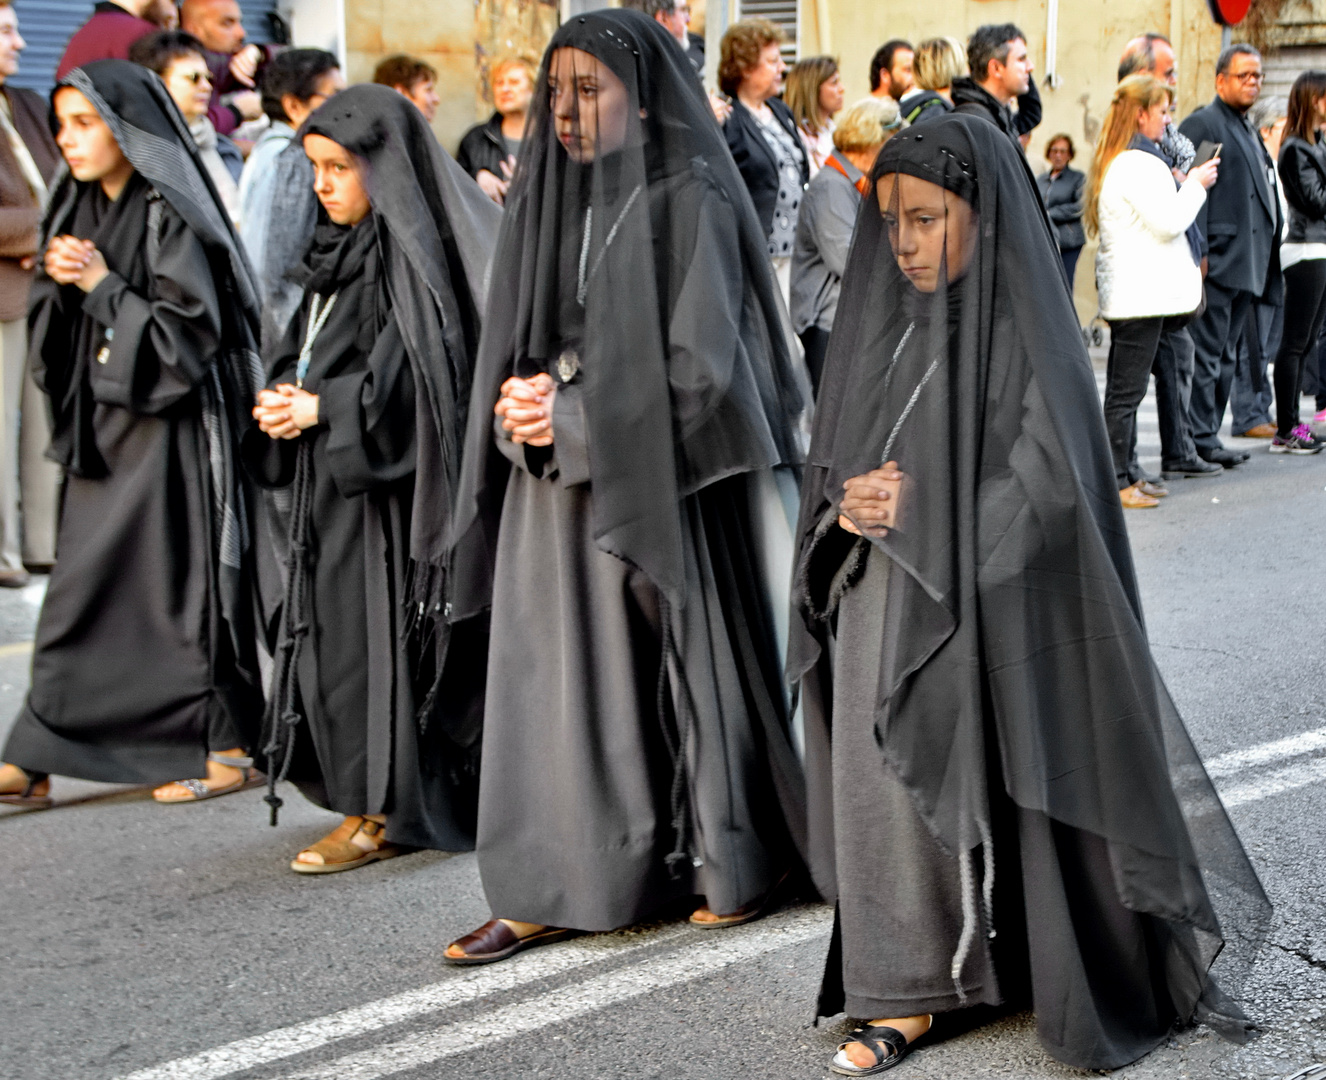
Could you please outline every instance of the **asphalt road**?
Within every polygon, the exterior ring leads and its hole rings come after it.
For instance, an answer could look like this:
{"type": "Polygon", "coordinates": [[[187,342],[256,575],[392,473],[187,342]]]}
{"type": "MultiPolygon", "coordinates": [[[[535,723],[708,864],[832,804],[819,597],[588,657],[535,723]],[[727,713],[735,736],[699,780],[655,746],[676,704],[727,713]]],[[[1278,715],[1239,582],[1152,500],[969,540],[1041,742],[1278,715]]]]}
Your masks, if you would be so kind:
{"type": "MultiPolygon", "coordinates": [[[[143,791],[56,779],[56,809],[0,815],[0,1069],[22,1080],[201,1080],[427,1078],[823,1078],[844,1023],[809,1024],[827,938],[828,912],[800,903],[752,926],[720,933],[692,931],[679,918],[543,949],[490,969],[451,970],[439,958],[445,943],[488,917],[472,855],[416,854],[343,875],[303,879],[286,868],[296,850],[322,835],[336,819],[292,796],[277,830],[268,827],[258,791],[188,807],[157,807],[143,791]]],[[[1326,602],[1326,458],[1270,457],[1261,443],[1252,462],[1218,479],[1179,482],[1161,508],[1128,516],[1155,654],[1199,748],[1210,764],[1276,909],[1270,940],[1242,996],[1264,1033],[1246,1048],[1233,1047],[1201,1029],[1184,1033],[1120,1075],[1131,1078],[1282,1078],[1326,1056],[1326,681],[1323,677],[1322,614],[1326,602]]],[[[1054,1063],[1038,1048],[1032,1018],[1022,1014],[914,1054],[893,1076],[1054,1078],[1084,1075],[1054,1063]]],[[[21,700],[40,586],[0,597],[0,736],[21,700]]],[[[1145,415],[1143,442],[1155,436],[1145,415]]]]}

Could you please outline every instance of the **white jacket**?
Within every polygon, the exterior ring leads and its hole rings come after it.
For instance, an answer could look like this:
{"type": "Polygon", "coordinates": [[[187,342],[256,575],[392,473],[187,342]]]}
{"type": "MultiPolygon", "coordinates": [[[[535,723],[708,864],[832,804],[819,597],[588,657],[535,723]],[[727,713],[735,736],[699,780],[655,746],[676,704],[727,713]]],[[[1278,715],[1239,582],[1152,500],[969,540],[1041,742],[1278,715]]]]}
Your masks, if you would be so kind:
{"type": "Polygon", "coordinates": [[[1195,179],[1189,179],[1176,191],[1173,175],[1160,157],[1140,150],[1125,150],[1110,164],[1101,187],[1098,208],[1100,239],[1096,270],[1101,316],[1108,320],[1185,314],[1197,309],[1203,295],[1200,268],[1194,262],[1184,231],[1194,222],[1206,198],[1206,191],[1195,179]]]}

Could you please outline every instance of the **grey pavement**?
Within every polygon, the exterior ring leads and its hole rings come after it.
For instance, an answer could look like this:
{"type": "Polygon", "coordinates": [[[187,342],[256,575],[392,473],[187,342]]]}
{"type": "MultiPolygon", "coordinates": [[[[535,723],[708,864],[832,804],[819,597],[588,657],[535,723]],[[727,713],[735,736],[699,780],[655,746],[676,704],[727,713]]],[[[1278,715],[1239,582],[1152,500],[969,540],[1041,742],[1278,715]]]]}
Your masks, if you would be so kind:
{"type": "MultiPolygon", "coordinates": [[[[689,930],[676,912],[648,926],[549,947],[488,969],[452,970],[439,957],[446,943],[488,917],[472,855],[420,853],[323,879],[296,877],[286,863],[336,821],[290,792],[279,829],[269,829],[259,791],[192,806],[157,807],[144,791],[56,780],[56,809],[0,815],[0,1058],[5,1076],[30,1080],[293,1077],[362,1080],[378,1076],[496,1078],[823,1078],[844,1023],[809,1024],[827,937],[828,913],[819,905],[793,904],[761,923],[720,933],[689,930]]],[[[1128,515],[1154,653],[1204,758],[1238,764],[1230,754],[1271,743],[1287,748],[1220,781],[1245,793],[1231,814],[1277,908],[1269,944],[1242,995],[1263,1034],[1246,1048],[1233,1047],[1201,1029],[1182,1033],[1119,1076],[1136,1079],[1283,1077],[1326,1057],[1326,737],[1326,695],[1321,643],[1326,584],[1326,458],[1270,457],[1263,443],[1235,443],[1256,449],[1252,462],[1217,479],[1176,482],[1161,507],[1128,515]]],[[[1066,1078],[1084,1075],[1052,1062],[1038,1047],[1032,1017],[1020,1014],[912,1055],[892,1076],[1066,1078]]],[[[28,657],[5,648],[29,637],[36,608],[31,593],[0,595],[0,735],[20,701],[28,657]]],[[[1155,427],[1143,412],[1143,458],[1155,427]]]]}

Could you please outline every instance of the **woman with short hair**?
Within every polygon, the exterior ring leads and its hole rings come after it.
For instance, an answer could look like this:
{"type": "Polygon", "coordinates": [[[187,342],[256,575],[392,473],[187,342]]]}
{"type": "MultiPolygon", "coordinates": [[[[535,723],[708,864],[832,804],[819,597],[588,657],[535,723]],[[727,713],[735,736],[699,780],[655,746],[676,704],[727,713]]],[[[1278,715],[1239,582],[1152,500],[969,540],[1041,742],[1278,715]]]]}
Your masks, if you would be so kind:
{"type": "Polygon", "coordinates": [[[844,91],[837,59],[828,55],[799,60],[788,73],[783,98],[794,118],[810,163],[810,173],[812,180],[833,150],[834,117],[843,107],[844,91]]]}
{"type": "Polygon", "coordinates": [[[929,39],[920,43],[915,53],[913,67],[916,89],[905,97],[903,116],[905,123],[914,124],[942,116],[952,110],[951,87],[953,80],[967,75],[968,71],[965,45],[957,38],[944,36],[929,39]]]}
{"type": "Polygon", "coordinates": [[[833,135],[834,151],[808,188],[798,223],[792,263],[790,312],[794,328],[802,342],[813,387],[817,387],[832,325],[855,223],[874,160],[890,136],[902,126],[894,100],[872,96],[856,103],[843,113],[833,135]]]}
{"type": "Polygon", "coordinates": [[[490,67],[489,79],[495,111],[486,122],[471,127],[462,138],[457,154],[457,163],[478,182],[486,195],[499,205],[503,204],[519,157],[527,121],[527,115],[537,75],[537,64],[525,55],[511,55],[496,59],[490,67]]]}
{"type": "Polygon", "coordinates": [[[1081,218],[1083,214],[1082,194],[1086,179],[1086,174],[1069,166],[1075,155],[1075,147],[1071,136],[1065,133],[1053,135],[1046,145],[1045,153],[1049,168],[1037,176],[1037,185],[1054,230],[1061,258],[1071,291],[1073,287],[1076,263],[1086,240],[1081,218]]]}
{"type": "Polygon", "coordinates": [[[734,23],[722,37],[719,73],[720,89],[734,99],[733,109],[723,126],[727,144],[749,192],[766,236],[768,253],[785,300],[789,297],[791,257],[803,191],[810,179],[810,159],[802,143],[792,111],[778,98],[787,68],[780,52],[784,39],[781,29],[767,19],[757,18],[734,23]]]}
{"type": "Polygon", "coordinates": [[[1117,85],[1098,140],[1086,189],[1087,230],[1098,235],[1097,278],[1101,314],[1110,324],[1110,346],[1104,404],[1105,419],[1122,505],[1127,508],[1154,508],[1166,491],[1146,478],[1132,459],[1137,411],[1145,394],[1162,333],[1183,327],[1201,304],[1200,242],[1194,227],[1210,186],[1215,183],[1218,159],[1193,167],[1180,187],[1158,148],[1172,105],[1172,89],[1151,75],[1129,75],[1117,85]]]}

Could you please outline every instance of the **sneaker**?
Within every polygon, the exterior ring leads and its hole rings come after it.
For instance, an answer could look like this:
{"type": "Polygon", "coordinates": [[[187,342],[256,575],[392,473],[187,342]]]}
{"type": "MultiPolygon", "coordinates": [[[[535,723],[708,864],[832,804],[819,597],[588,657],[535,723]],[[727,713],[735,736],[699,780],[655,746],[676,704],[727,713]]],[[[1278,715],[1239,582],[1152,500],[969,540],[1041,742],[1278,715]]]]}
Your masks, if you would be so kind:
{"type": "Polygon", "coordinates": [[[1314,415],[1312,423],[1317,424],[1326,424],[1326,409],[1322,409],[1314,415]]]}
{"type": "Polygon", "coordinates": [[[1275,454],[1281,454],[1286,453],[1300,455],[1311,455],[1321,452],[1326,444],[1315,439],[1307,425],[1301,424],[1292,430],[1289,436],[1282,437],[1277,434],[1271,441],[1269,452],[1275,454]]]}

